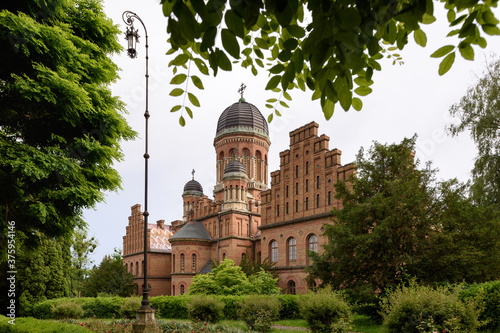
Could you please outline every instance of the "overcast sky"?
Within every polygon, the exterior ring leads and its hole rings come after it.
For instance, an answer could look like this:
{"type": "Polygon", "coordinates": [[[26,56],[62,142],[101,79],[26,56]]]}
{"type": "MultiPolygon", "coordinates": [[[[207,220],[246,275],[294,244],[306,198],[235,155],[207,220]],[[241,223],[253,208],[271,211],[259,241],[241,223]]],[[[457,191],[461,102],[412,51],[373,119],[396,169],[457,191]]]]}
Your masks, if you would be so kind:
{"type": "MultiPolygon", "coordinates": [[[[438,177],[442,179],[458,178],[463,181],[469,179],[476,151],[467,134],[454,139],[447,135],[446,126],[453,122],[448,113],[449,107],[458,101],[483,72],[486,59],[494,52],[498,52],[499,38],[488,38],[488,47],[484,50],[476,48],[476,61],[465,61],[458,55],[452,70],[441,78],[437,73],[440,60],[429,57],[439,47],[450,43],[445,37],[448,32],[446,22],[438,22],[423,28],[429,40],[426,49],[415,45],[412,35],[410,44],[402,53],[404,65],[392,65],[392,60],[382,61],[382,71],[374,73],[373,93],[363,98],[364,108],[359,112],[352,110],[345,112],[339,105],[330,121],[325,120],[318,101],[311,101],[311,94],[293,90],[289,109],[281,109],[283,117],[275,117],[270,127],[269,171],[279,170],[279,153],[289,148],[289,132],[312,121],[319,123],[319,133],[330,136],[330,149],[337,148],[342,150],[342,164],[353,162],[360,147],[368,148],[374,140],[383,143],[400,142],[403,138],[418,135],[416,156],[423,164],[431,160],[434,167],[439,169],[438,177]]],[[[196,170],[195,179],[201,183],[205,194],[212,198],[215,181],[215,151],[213,144],[217,121],[224,109],[239,99],[238,88],[243,81],[246,85],[245,99],[259,108],[266,118],[269,113],[264,100],[277,96],[264,90],[268,77],[262,69],[256,77],[238,65],[234,66],[232,72],[219,72],[216,78],[201,75],[197,71],[191,72],[202,78],[206,90],[200,92],[191,85],[201,104],[201,108],[193,108],[195,119],[188,119],[185,128],[178,125],[179,112],[169,113],[174,105],[181,104],[180,99],[169,96],[171,89],[172,68],[168,68],[166,22],[157,0],[104,0],[105,12],[121,30],[126,30],[121,16],[125,10],[136,12],[145,23],[149,36],[150,75],[149,98],[150,121],[149,200],[150,224],[162,218],[167,224],[182,217],[182,193],[185,183],[190,180],[192,168],[196,170]]],[[[89,235],[97,238],[99,244],[93,257],[97,265],[104,255],[112,253],[115,247],[121,249],[131,205],[144,203],[144,168],[145,50],[144,28],[135,22],[141,36],[137,59],[128,58],[125,52],[112,57],[121,69],[120,80],[112,86],[113,93],[127,103],[128,112],[127,121],[140,134],[135,141],[122,143],[124,160],[114,165],[122,177],[122,190],[106,194],[106,202],[97,205],[95,210],[87,210],[83,216],[89,225],[89,235]]],[[[447,21],[442,12],[437,20],[447,21]]],[[[120,35],[120,41],[125,47],[125,41],[120,35]]]]}

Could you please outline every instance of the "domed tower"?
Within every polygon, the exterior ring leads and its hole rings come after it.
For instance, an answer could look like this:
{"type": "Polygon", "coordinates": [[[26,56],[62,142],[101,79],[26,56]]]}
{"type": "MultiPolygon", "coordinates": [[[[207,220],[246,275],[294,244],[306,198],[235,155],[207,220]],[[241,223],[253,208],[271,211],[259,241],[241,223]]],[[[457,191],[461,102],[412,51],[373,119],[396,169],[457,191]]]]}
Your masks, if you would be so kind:
{"type": "Polygon", "coordinates": [[[216,185],[214,189],[214,194],[216,201],[226,201],[224,180],[226,169],[232,161],[237,161],[243,165],[248,181],[246,191],[250,200],[254,200],[257,205],[260,200],[260,192],[268,189],[268,153],[270,144],[269,131],[267,123],[264,117],[254,105],[245,101],[242,96],[238,102],[233,104],[224,110],[219,118],[214,143],[216,151],[217,168],[216,185]]]}
{"type": "Polygon", "coordinates": [[[192,170],[192,179],[185,184],[183,194],[182,193],[183,201],[183,221],[189,221],[190,217],[193,213],[195,206],[197,203],[199,198],[203,197],[203,189],[201,185],[198,181],[194,180],[194,176],[195,170],[192,170]]]}
{"type": "Polygon", "coordinates": [[[227,164],[224,170],[223,180],[224,188],[224,203],[223,210],[240,210],[244,211],[247,210],[247,206],[248,194],[247,196],[248,178],[246,168],[241,162],[235,159],[227,164]]]}

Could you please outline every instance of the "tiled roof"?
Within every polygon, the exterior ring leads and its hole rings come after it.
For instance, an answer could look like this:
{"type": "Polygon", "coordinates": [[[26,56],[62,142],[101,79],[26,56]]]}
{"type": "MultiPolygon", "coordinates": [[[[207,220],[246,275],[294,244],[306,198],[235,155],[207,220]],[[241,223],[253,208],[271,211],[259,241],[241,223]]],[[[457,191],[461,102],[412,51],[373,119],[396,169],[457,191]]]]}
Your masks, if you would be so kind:
{"type": "Polygon", "coordinates": [[[173,232],[167,228],[163,229],[159,228],[156,224],[149,224],[148,228],[150,231],[150,249],[162,250],[166,250],[171,251],[171,245],[168,239],[173,236],[173,232]]]}
{"type": "Polygon", "coordinates": [[[191,221],[188,222],[170,238],[171,240],[178,239],[197,239],[210,240],[212,239],[200,221],[191,221]]]}

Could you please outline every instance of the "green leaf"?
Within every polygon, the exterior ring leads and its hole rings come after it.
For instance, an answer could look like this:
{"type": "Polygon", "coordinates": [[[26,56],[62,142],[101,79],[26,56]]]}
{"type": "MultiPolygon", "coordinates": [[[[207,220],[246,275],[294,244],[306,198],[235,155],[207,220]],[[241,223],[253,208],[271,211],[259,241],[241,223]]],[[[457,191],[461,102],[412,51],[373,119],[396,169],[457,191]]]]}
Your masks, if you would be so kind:
{"type": "Polygon", "coordinates": [[[281,106],[282,105],[284,107],[289,108],[289,107],[286,102],[282,101],[279,102],[281,106]]]}
{"type": "Polygon", "coordinates": [[[447,72],[449,71],[453,64],[455,59],[455,52],[448,54],[442,61],[439,66],[439,70],[438,71],[439,75],[443,75],[447,72]]]}
{"type": "Polygon", "coordinates": [[[282,72],[286,69],[285,68],[283,64],[278,64],[269,69],[269,72],[272,74],[277,74],[282,72]]]}
{"type": "Polygon", "coordinates": [[[193,114],[192,110],[188,107],[185,107],[186,111],[191,119],[193,119],[193,114]]]}
{"type": "Polygon", "coordinates": [[[171,112],[175,112],[181,109],[181,105],[177,105],[173,107],[172,108],[170,111],[171,112]]]}
{"type": "Polygon", "coordinates": [[[442,57],[451,52],[455,47],[452,45],[447,45],[440,48],[433,53],[432,52],[431,57],[436,58],[442,57]]]}
{"type": "Polygon", "coordinates": [[[268,123],[271,123],[273,119],[273,114],[270,114],[267,119],[268,123]]]}
{"type": "Polygon", "coordinates": [[[196,96],[191,93],[188,93],[188,97],[190,101],[194,106],[199,107],[200,107],[200,105],[199,101],[196,96]]]}
{"type": "Polygon", "coordinates": [[[292,100],[292,98],[289,93],[285,91],[284,93],[283,91],[283,94],[284,98],[290,101],[292,100]]]}
{"type": "Polygon", "coordinates": [[[272,110],[273,106],[274,105],[269,104],[266,104],[264,105],[268,108],[271,108],[272,110]]]}
{"type": "Polygon", "coordinates": [[[365,96],[371,93],[372,91],[373,90],[369,87],[359,87],[354,90],[354,91],[357,95],[361,96],[365,96]]]}
{"type": "Polygon", "coordinates": [[[184,127],[186,123],[184,118],[182,115],[179,119],[179,124],[183,127],[184,127]]]}
{"type": "Polygon", "coordinates": [[[467,60],[474,60],[474,51],[471,45],[470,44],[465,42],[461,42],[459,45],[459,50],[463,58],[467,60]]]}
{"type": "Polygon", "coordinates": [[[422,23],[425,24],[431,24],[436,21],[436,18],[432,15],[430,15],[426,13],[425,12],[422,18],[422,23]]]}
{"type": "Polygon", "coordinates": [[[269,81],[265,88],[265,90],[271,90],[276,88],[281,80],[281,76],[279,75],[274,75],[269,81]]]}
{"type": "Polygon", "coordinates": [[[184,90],[180,88],[176,88],[172,90],[169,95],[176,97],[182,95],[184,92],[184,90]]]}
{"type": "Polygon", "coordinates": [[[169,65],[170,66],[174,65],[175,66],[181,66],[185,64],[189,59],[188,55],[184,54],[180,54],[170,62],[169,65]]]}
{"type": "Polygon", "coordinates": [[[414,39],[417,44],[423,47],[425,47],[427,43],[427,39],[426,35],[424,31],[420,29],[414,31],[414,39]]]}
{"type": "Polygon", "coordinates": [[[231,63],[226,54],[221,50],[217,48],[215,52],[216,58],[216,63],[218,67],[225,71],[231,71],[232,67],[231,63]]]}
{"type": "Polygon", "coordinates": [[[221,34],[222,43],[224,48],[233,58],[238,59],[240,58],[240,47],[238,42],[234,33],[227,29],[222,29],[221,34]]]}
{"type": "Polygon", "coordinates": [[[495,25],[489,24],[485,24],[481,26],[484,32],[489,35],[500,35],[500,29],[495,25]]]}
{"type": "Polygon", "coordinates": [[[198,58],[195,58],[194,61],[200,72],[205,75],[209,75],[209,71],[207,66],[204,61],[198,58]]]}
{"type": "Polygon", "coordinates": [[[322,107],[323,112],[326,120],[329,120],[332,116],[334,112],[335,103],[332,101],[328,99],[326,99],[323,106],[322,107]]]}
{"type": "Polygon", "coordinates": [[[454,10],[450,10],[447,12],[447,16],[448,22],[453,22],[456,18],[456,12],[454,10]]]}
{"type": "Polygon", "coordinates": [[[275,114],[280,117],[282,116],[280,112],[276,109],[275,110],[275,114]]]}
{"type": "Polygon", "coordinates": [[[201,80],[198,76],[193,75],[192,77],[191,75],[191,79],[193,83],[198,89],[203,90],[204,88],[203,84],[201,80]]]}
{"type": "Polygon", "coordinates": [[[273,103],[277,102],[277,99],[276,98],[271,98],[265,101],[269,103],[273,103]]]}
{"type": "Polygon", "coordinates": [[[186,80],[187,76],[186,74],[179,74],[175,76],[174,76],[170,82],[170,84],[181,84],[186,80]]]}
{"type": "Polygon", "coordinates": [[[283,29],[289,32],[288,33],[294,37],[299,38],[301,38],[305,36],[305,30],[301,27],[297,25],[289,25],[283,29]]]}
{"type": "Polygon", "coordinates": [[[291,38],[287,40],[286,40],[283,44],[284,49],[290,50],[294,50],[298,45],[298,43],[296,39],[295,38],[291,38]]]}
{"type": "Polygon", "coordinates": [[[360,99],[356,97],[355,96],[352,100],[352,106],[356,111],[360,111],[362,108],[363,104],[361,100],[362,99],[360,99]]]}
{"type": "Polygon", "coordinates": [[[233,10],[227,10],[225,14],[225,22],[230,31],[231,31],[237,36],[241,38],[244,38],[244,26],[243,19],[238,16],[233,10]]]}
{"type": "Polygon", "coordinates": [[[495,17],[491,10],[486,10],[482,15],[482,19],[483,19],[485,23],[495,25],[499,24],[499,20],[495,17]]]}

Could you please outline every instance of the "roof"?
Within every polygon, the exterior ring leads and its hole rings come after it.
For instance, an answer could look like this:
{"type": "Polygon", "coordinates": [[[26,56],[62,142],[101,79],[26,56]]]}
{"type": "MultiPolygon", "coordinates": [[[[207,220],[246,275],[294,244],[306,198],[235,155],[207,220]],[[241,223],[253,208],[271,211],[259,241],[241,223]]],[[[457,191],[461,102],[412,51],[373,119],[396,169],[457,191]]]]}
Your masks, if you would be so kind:
{"type": "Polygon", "coordinates": [[[205,265],[198,273],[199,274],[206,274],[212,272],[213,267],[212,266],[212,262],[210,259],[205,265]]]}
{"type": "Polygon", "coordinates": [[[248,132],[261,134],[267,138],[269,137],[269,130],[266,120],[257,107],[250,103],[241,100],[238,102],[233,104],[224,110],[219,118],[217,126],[216,138],[226,133],[230,133],[235,131],[240,132],[248,132]]]}
{"type": "Polygon", "coordinates": [[[224,174],[234,172],[240,172],[246,174],[247,174],[246,168],[240,161],[234,160],[227,164],[224,170],[224,174]]]}
{"type": "Polygon", "coordinates": [[[150,249],[163,250],[171,251],[171,245],[169,241],[173,234],[173,232],[167,228],[163,229],[159,228],[156,224],[148,224],[148,228],[150,232],[150,249]]]}
{"type": "Polygon", "coordinates": [[[194,179],[187,182],[184,187],[184,192],[187,193],[191,193],[196,194],[203,195],[203,189],[200,183],[194,179]],[[196,193],[196,192],[200,192],[201,193],[196,193]]]}
{"type": "Polygon", "coordinates": [[[206,230],[201,222],[197,221],[188,222],[178,231],[171,237],[170,237],[169,241],[175,240],[186,239],[193,239],[212,240],[212,239],[206,230]]]}

